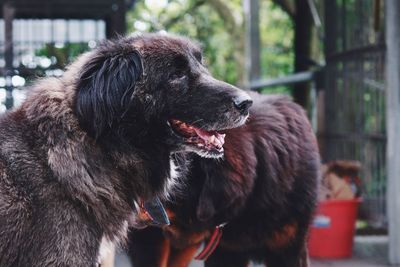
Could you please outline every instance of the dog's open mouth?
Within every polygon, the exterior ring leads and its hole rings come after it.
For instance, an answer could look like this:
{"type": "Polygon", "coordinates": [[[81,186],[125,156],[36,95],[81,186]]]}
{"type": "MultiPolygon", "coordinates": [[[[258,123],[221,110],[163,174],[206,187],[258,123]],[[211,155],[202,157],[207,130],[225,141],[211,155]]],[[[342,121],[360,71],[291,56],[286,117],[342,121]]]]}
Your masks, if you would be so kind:
{"type": "Polygon", "coordinates": [[[213,152],[222,153],[223,149],[225,134],[222,134],[215,130],[213,131],[207,131],[188,124],[178,120],[174,119],[169,121],[171,126],[175,133],[184,138],[186,143],[194,146],[202,150],[206,150],[208,152],[213,152]]]}

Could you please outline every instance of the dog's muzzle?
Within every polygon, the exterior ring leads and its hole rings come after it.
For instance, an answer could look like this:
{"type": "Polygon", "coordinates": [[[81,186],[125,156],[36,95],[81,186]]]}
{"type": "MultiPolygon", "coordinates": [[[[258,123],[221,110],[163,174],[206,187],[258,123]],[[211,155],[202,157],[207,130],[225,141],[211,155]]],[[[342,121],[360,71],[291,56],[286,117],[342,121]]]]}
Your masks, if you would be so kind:
{"type": "Polygon", "coordinates": [[[250,106],[251,107],[253,103],[253,102],[249,95],[248,94],[243,92],[233,98],[233,102],[236,109],[243,115],[248,114],[250,106]]]}

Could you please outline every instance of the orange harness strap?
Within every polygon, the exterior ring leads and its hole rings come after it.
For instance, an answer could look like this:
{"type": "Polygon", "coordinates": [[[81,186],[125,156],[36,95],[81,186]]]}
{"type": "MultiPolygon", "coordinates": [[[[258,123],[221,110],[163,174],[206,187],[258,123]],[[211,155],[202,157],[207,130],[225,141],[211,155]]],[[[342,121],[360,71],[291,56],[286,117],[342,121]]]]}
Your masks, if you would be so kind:
{"type": "Polygon", "coordinates": [[[197,260],[207,260],[208,257],[214,252],[220,241],[222,234],[223,227],[227,224],[225,223],[217,226],[216,226],[207,244],[204,248],[195,258],[197,260]]]}

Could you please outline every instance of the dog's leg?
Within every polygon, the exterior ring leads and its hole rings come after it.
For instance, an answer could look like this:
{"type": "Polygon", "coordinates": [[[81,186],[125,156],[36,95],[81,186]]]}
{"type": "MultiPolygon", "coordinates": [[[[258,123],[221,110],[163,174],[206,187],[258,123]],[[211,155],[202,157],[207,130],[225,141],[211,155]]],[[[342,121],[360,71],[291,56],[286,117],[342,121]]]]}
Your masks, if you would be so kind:
{"type": "Polygon", "coordinates": [[[234,251],[229,251],[222,249],[218,246],[217,248],[210,256],[206,261],[205,263],[205,267],[228,267],[226,266],[233,267],[248,267],[250,262],[249,258],[246,254],[234,251]]]}
{"type": "Polygon", "coordinates": [[[162,242],[161,250],[159,256],[160,254],[158,261],[158,267],[169,267],[169,264],[168,264],[170,256],[171,250],[171,246],[169,240],[165,239],[163,239],[162,242]]]}
{"type": "Polygon", "coordinates": [[[299,267],[310,267],[310,263],[309,258],[307,245],[305,244],[303,249],[302,250],[302,251],[299,258],[299,267]]]}
{"type": "Polygon", "coordinates": [[[162,230],[158,228],[149,227],[149,228],[138,231],[133,229],[129,235],[128,254],[134,267],[167,267],[170,253],[170,245],[168,241],[163,237],[162,230]]]}
{"type": "Polygon", "coordinates": [[[171,254],[169,261],[168,267],[187,267],[193,259],[197,251],[201,244],[199,244],[201,243],[190,246],[189,246],[183,249],[172,249],[171,254]]]}
{"type": "Polygon", "coordinates": [[[115,251],[116,249],[114,244],[110,242],[108,244],[107,242],[102,240],[102,242],[100,246],[100,266],[103,267],[114,267],[115,253],[115,251]],[[104,246],[108,246],[106,248],[102,247],[104,246]]]}
{"type": "Polygon", "coordinates": [[[310,267],[309,262],[308,251],[306,245],[304,245],[299,248],[292,247],[278,252],[271,252],[267,254],[266,258],[266,262],[265,262],[267,267],[310,267]]]}

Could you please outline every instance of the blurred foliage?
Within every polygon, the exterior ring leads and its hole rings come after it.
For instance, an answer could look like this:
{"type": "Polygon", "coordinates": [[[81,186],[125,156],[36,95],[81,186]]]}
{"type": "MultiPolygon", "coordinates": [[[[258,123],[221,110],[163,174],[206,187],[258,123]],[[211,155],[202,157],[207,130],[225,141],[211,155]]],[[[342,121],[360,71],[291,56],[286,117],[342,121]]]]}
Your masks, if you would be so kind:
{"type": "Polygon", "coordinates": [[[35,51],[35,56],[44,56],[50,58],[54,57],[53,63],[51,67],[54,68],[63,68],[70,62],[79,55],[88,50],[89,50],[88,43],[67,43],[60,45],[56,45],[53,43],[48,43],[43,47],[35,51]]]}
{"type": "MultiPolygon", "coordinates": [[[[128,14],[128,32],[135,32],[164,31],[188,36],[199,41],[203,46],[206,59],[211,71],[216,77],[234,84],[240,83],[244,73],[244,33],[242,0],[139,0],[133,9],[128,14]]],[[[260,4],[261,71],[262,78],[270,78],[284,75],[293,72],[293,25],[289,16],[270,0],[262,0],[260,4]]],[[[286,91],[284,87],[277,90],[286,91]]]]}
{"type": "MultiPolygon", "coordinates": [[[[244,65],[244,18],[242,0],[138,0],[133,9],[127,13],[128,33],[139,32],[154,32],[165,31],[190,37],[197,40],[202,44],[207,64],[214,75],[218,78],[234,84],[242,84],[245,70],[244,65]]],[[[293,50],[293,23],[290,17],[277,5],[271,0],[261,0],[260,5],[260,28],[261,50],[261,78],[272,78],[282,76],[293,72],[294,55],[293,50]]],[[[45,56],[52,59],[52,68],[61,68],[74,57],[88,49],[87,44],[79,44],[70,43],[59,46],[48,44],[35,52],[35,56],[45,56]]],[[[263,91],[286,93],[290,91],[285,87],[275,87],[263,91]]]]}
{"type": "Polygon", "coordinates": [[[294,59],[293,42],[294,38],[293,23],[289,16],[285,13],[276,5],[271,2],[273,1],[260,1],[260,20],[261,56],[261,68],[263,77],[273,77],[282,76],[293,72],[293,63],[294,59]]]}

